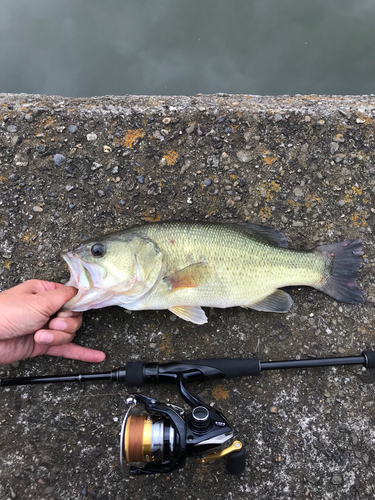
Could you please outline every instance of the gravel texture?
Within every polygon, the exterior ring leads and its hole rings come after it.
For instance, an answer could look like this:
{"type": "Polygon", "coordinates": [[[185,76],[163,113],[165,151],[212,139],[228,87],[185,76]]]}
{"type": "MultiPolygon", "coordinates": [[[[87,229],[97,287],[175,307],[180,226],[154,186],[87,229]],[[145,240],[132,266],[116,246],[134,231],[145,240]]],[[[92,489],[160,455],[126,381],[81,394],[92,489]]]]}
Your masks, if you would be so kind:
{"type": "MultiPolygon", "coordinates": [[[[173,316],[169,311],[128,312],[116,307],[87,312],[76,342],[107,351],[107,357],[100,367],[63,359],[37,358],[0,368],[0,376],[108,371],[131,360],[164,361],[204,357],[232,357],[257,355],[262,361],[327,356],[359,355],[364,348],[375,348],[374,312],[375,290],[374,267],[375,98],[368,96],[292,96],[266,97],[224,94],[189,97],[128,96],[70,99],[53,96],[0,94],[0,288],[5,289],[32,277],[65,282],[69,273],[58,252],[72,248],[83,238],[142,222],[173,219],[230,222],[250,221],[280,228],[286,235],[292,248],[304,249],[349,238],[363,238],[365,252],[360,282],[367,294],[364,305],[343,305],[312,289],[295,287],[289,290],[295,302],[289,314],[270,314],[241,309],[208,310],[209,324],[198,327],[173,316]]],[[[226,475],[224,459],[203,466],[189,459],[185,468],[167,475],[130,478],[120,472],[118,454],[118,436],[127,388],[111,383],[55,385],[2,389],[0,416],[0,499],[50,499],[95,498],[100,500],[176,498],[343,499],[373,499],[375,492],[374,455],[375,433],[374,374],[357,366],[263,373],[260,378],[214,381],[193,385],[192,390],[227,416],[248,452],[246,472],[239,478],[226,475]]],[[[144,387],[143,393],[184,406],[174,386],[144,387]]]]}

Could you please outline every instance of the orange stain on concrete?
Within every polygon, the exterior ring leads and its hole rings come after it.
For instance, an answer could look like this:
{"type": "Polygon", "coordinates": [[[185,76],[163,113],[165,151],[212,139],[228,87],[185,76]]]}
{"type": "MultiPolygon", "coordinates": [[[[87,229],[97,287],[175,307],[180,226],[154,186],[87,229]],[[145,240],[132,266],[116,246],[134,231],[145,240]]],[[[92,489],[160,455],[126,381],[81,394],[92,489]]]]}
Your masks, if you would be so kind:
{"type": "Polygon", "coordinates": [[[272,212],[270,208],[271,207],[265,207],[261,209],[260,208],[259,214],[261,217],[267,219],[272,217],[272,212]]]}
{"type": "Polygon", "coordinates": [[[22,237],[22,241],[28,244],[35,245],[35,242],[36,234],[33,234],[31,229],[30,229],[26,231],[22,237]]]}
{"type": "Polygon", "coordinates": [[[308,195],[306,196],[305,197],[305,205],[307,208],[311,206],[314,203],[322,203],[324,198],[313,195],[308,195]]]}
{"type": "Polygon", "coordinates": [[[135,140],[139,138],[143,138],[146,132],[142,129],[136,129],[134,130],[127,130],[124,137],[121,142],[124,146],[130,149],[133,149],[133,144],[135,140]]]}
{"type": "Polygon", "coordinates": [[[279,184],[274,181],[271,181],[273,182],[263,184],[262,187],[262,189],[264,189],[266,193],[266,201],[270,201],[275,195],[275,194],[281,190],[281,188],[279,184]]]}
{"type": "Polygon", "coordinates": [[[143,212],[143,214],[142,219],[147,220],[153,222],[157,222],[161,220],[161,215],[157,212],[151,212],[150,209],[145,209],[143,212]]]}
{"type": "Polygon", "coordinates": [[[175,151],[171,150],[169,150],[163,157],[166,161],[169,166],[173,165],[176,163],[177,159],[180,156],[175,151]]]}
{"type": "Polygon", "coordinates": [[[228,399],[230,394],[230,391],[227,389],[221,384],[215,387],[212,392],[215,399],[219,400],[222,399],[228,399]]]}
{"type": "MultiPolygon", "coordinates": [[[[133,145],[136,140],[144,137],[145,133],[146,132],[142,129],[136,129],[132,130],[127,130],[124,135],[125,136],[119,137],[115,137],[114,140],[115,143],[122,144],[120,145],[129,149],[133,149],[133,145]]],[[[116,126],[116,122],[112,122],[111,124],[110,122],[110,127],[112,128],[116,126]]]]}
{"type": "Polygon", "coordinates": [[[360,211],[353,214],[350,217],[353,224],[358,227],[363,227],[367,226],[366,219],[366,214],[364,211],[360,211]]]}
{"type": "Polygon", "coordinates": [[[360,123],[366,125],[374,125],[374,121],[366,114],[361,112],[357,112],[356,114],[357,118],[357,123],[360,123]]]}

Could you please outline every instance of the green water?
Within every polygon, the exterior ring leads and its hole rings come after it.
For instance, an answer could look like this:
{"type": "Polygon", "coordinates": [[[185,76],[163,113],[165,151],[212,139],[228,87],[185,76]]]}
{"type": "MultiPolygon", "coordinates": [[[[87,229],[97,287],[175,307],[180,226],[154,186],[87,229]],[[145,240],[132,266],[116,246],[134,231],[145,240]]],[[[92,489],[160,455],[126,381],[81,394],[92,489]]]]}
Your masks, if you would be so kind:
{"type": "Polygon", "coordinates": [[[209,0],[108,0],[0,0],[0,92],[59,94],[65,96],[85,96],[111,94],[188,94],[222,92],[260,94],[312,93],[323,94],[375,94],[375,0],[235,0],[231,1],[209,0]]]}

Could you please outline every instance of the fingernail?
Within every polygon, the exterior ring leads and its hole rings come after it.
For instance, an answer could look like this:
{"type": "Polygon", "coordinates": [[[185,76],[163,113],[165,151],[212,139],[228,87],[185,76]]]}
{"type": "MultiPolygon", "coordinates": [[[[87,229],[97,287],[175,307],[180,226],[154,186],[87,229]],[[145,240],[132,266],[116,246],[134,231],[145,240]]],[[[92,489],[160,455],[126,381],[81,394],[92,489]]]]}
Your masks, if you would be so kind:
{"type": "Polygon", "coordinates": [[[40,335],[39,340],[38,342],[42,344],[48,344],[52,343],[52,342],[54,338],[53,334],[52,334],[48,332],[42,332],[40,335]]]}
{"type": "Polygon", "coordinates": [[[54,321],[53,325],[53,329],[55,330],[59,330],[63,331],[65,330],[67,325],[65,321],[59,319],[55,321],[54,321]]]}

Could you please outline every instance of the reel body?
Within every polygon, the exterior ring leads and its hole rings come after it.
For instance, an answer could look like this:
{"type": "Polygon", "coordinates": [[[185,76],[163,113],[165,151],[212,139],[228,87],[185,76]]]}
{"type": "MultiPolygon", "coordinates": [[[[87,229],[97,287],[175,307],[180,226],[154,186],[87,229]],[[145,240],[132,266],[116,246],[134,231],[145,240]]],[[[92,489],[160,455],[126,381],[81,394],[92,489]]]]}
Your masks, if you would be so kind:
{"type": "Polygon", "coordinates": [[[198,462],[204,463],[227,455],[227,469],[230,474],[240,475],[245,467],[245,450],[239,441],[233,442],[233,430],[222,413],[209,407],[196,398],[184,388],[184,396],[192,407],[192,411],[186,414],[183,409],[171,404],[165,404],[141,394],[131,394],[126,401],[128,410],[124,418],[120,435],[120,461],[122,466],[126,462],[147,462],[143,468],[131,466],[129,471],[131,475],[162,473],[169,472],[184,465],[187,457],[194,457],[198,462]],[[146,412],[139,415],[131,414],[131,410],[139,403],[143,403],[146,412]]]}

